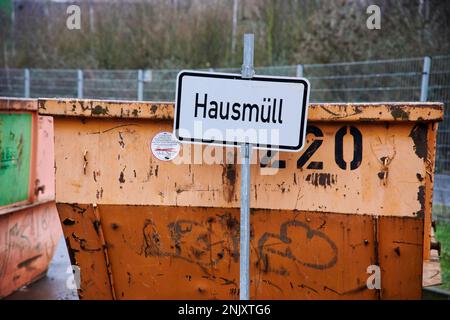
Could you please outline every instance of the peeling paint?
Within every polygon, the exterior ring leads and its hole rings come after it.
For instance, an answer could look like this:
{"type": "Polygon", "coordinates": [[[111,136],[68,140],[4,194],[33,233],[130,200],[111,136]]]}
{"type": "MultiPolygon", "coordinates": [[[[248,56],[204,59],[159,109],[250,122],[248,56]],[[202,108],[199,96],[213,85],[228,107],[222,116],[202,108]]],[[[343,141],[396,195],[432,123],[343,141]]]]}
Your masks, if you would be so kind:
{"type": "Polygon", "coordinates": [[[428,126],[424,123],[417,123],[413,128],[409,136],[410,137],[412,138],[414,145],[413,147],[415,152],[418,157],[424,160],[427,158],[427,151],[428,147],[427,142],[427,132],[428,126]]]}
{"type": "Polygon", "coordinates": [[[408,120],[409,118],[409,112],[405,111],[405,109],[400,106],[390,106],[391,114],[395,120],[399,119],[404,120],[408,120]]]}
{"type": "Polygon", "coordinates": [[[108,108],[109,107],[103,107],[99,105],[96,105],[92,110],[92,114],[95,115],[107,115],[109,111],[108,108]]]}
{"type": "Polygon", "coordinates": [[[61,222],[66,226],[71,226],[75,224],[76,223],[75,220],[74,220],[70,218],[66,218],[61,222]]]}
{"type": "Polygon", "coordinates": [[[121,171],[119,177],[119,181],[121,184],[125,183],[124,173],[125,172],[121,171]]]}
{"type": "Polygon", "coordinates": [[[327,186],[329,187],[337,183],[337,174],[327,173],[311,173],[313,174],[308,174],[305,180],[316,187],[321,186],[326,188],[327,186]]]}
{"type": "Polygon", "coordinates": [[[420,210],[415,213],[416,216],[420,218],[421,218],[424,216],[425,210],[425,186],[420,186],[418,190],[417,196],[417,200],[419,201],[421,208],[420,210]]]}

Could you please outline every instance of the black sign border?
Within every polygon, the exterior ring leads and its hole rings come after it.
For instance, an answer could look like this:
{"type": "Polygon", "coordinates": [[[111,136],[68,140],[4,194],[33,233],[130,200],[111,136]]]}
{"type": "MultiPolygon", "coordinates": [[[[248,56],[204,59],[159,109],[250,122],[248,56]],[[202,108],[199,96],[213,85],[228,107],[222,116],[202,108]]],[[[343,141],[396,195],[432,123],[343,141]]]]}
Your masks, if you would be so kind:
{"type": "Polygon", "coordinates": [[[235,80],[258,81],[280,82],[295,83],[300,83],[304,85],[303,100],[303,104],[305,107],[302,111],[300,122],[300,127],[299,142],[297,146],[285,146],[283,145],[275,146],[257,143],[252,145],[262,149],[270,149],[291,151],[300,151],[303,147],[304,137],[306,133],[306,110],[308,107],[307,102],[308,104],[309,83],[301,78],[266,77],[254,76],[251,78],[243,78],[239,75],[235,74],[207,73],[187,71],[181,71],[177,77],[177,97],[175,105],[175,123],[174,136],[181,142],[191,142],[205,144],[213,144],[227,146],[234,146],[236,147],[242,145],[242,143],[236,142],[210,140],[179,137],[180,108],[181,86],[183,77],[187,76],[228,79],[235,80]]]}

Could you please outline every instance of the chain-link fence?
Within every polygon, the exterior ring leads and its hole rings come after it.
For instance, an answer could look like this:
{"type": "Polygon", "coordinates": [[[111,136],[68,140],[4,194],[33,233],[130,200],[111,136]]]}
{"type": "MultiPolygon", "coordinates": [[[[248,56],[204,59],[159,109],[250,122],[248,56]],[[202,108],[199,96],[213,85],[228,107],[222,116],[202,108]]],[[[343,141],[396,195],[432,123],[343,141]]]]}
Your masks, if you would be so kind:
{"type": "MultiPolygon", "coordinates": [[[[107,99],[149,100],[170,101],[174,100],[175,86],[175,80],[179,69],[155,70],[85,70],[65,69],[61,70],[51,69],[0,69],[0,96],[28,97],[77,97],[107,99]]],[[[311,101],[318,102],[397,101],[416,101],[421,99],[422,80],[424,59],[420,58],[406,59],[328,64],[319,64],[261,67],[254,69],[258,75],[291,76],[304,76],[308,78],[312,86],[311,101]]],[[[448,69],[450,57],[436,57],[433,62],[430,80],[430,99],[448,98],[448,90],[449,80],[448,69]]],[[[240,68],[214,68],[202,70],[232,73],[240,73],[240,68]]]]}
{"type": "MultiPolygon", "coordinates": [[[[256,74],[261,75],[288,76],[305,76],[310,82],[312,87],[310,102],[365,102],[388,101],[441,101],[445,103],[445,121],[439,124],[434,195],[434,202],[437,214],[450,216],[450,56],[440,56],[431,58],[418,58],[325,64],[312,64],[283,66],[255,67],[256,74]]],[[[0,96],[23,97],[71,97],[86,98],[164,101],[174,101],[175,83],[178,69],[162,70],[92,70],[20,69],[0,69],[0,96]]],[[[218,72],[240,73],[240,68],[216,68],[202,70],[218,72]]]]}
{"type": "MultiPolygon", "coordinates": [[[[0,95],[19,97],[25,96],[34,97],[77,97],[107,99],[125,99],[134,100],[138,99],[149,100],[170,101],[174,100],[176,74],[181,70],[176,69],[158,70],[94,70],[18,69],[0,69],[0,95]]],[[[256,74],[263,75],[286,76],[306,76],[310,82],[312,89],[311,101],[318,102],[337,102],[344,101],[348,102],[367,101],[415,101],[420,100],[421,96],[423,65],[424,58],[359,62],[328,64],[319,64],[261,67],[255,68],[256,74]]],[[[441,70],[433,68],[432,75],[432,81],[448,84],[449,79],[441,70]]],[[[231,73],[240,73],[240,68],[212,68],[202,70],[231,73]]],[[[449,62],[450,57],[437,57],[439,66],[449,62]]],[[[448,93],[443,89],[434,94],[438,99],[440,94],[448,93]]]]}
{"type": "Polygon", "coordinates": [[[401,59],[403,60],[380,61],[376,61],[357,63],[344,63],[321,65],[304,65],[304,76],[308,78],[313,89],[311,99],[314,101],[327,102],[331,101],[335,102],[378,101],[416,101],[420,100],[422,69],[423,59],[401,59]]]}

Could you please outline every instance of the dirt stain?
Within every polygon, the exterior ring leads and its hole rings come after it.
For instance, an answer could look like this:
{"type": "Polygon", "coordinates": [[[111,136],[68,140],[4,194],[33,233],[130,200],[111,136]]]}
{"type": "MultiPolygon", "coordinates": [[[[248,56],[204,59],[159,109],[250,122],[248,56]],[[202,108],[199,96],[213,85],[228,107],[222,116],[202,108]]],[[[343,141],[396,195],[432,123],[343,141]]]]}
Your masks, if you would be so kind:
{"type": "Polygon", "coordinates": [[[236,166],[233,164],[225,164],[221,166],[223,167],[222,175],[222,180],[224,187],[223,191],[224,197],[227,202],[231,202],[233,198],[235,193],[236,173],[236,166]]]}

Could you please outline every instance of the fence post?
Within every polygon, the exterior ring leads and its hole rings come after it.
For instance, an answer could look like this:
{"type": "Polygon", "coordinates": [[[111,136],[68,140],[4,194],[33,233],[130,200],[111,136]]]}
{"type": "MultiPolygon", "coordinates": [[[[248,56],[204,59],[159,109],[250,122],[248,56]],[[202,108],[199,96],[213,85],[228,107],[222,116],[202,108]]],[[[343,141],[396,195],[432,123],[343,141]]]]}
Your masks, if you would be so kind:
{"type": "Polygon", "coordinates": [[[431,66],[431,59],[429,56],[425,56],[427,57],[424,57],[423,66],[421,89],[420,102],[424,102],[428,100],[428,95],[429,81],[431,66]]]}
{"type": "Polygon", "coordinates": [[[83,71],[79,69],[77,71],[77,98],[82,99],[83,97],[83,71]]]}
{"type": "Polygon", "coordinates": [[[26,98],[30,98],[30,72],[28,68],[25,68],[24,71],[24,97],[26,98]]]}
{"type": "Polygon", "coordinates": [[[298,64],[296,70],[296,77],[303,77],[303,66],[302,64],[298,64]]]}
{"type": "Polygon", "coordinates": [[[144,70],[140,69],[138,71],[138,75],[137,92],[137,99],[138,101],[142,101],[143,99],[143,90],[144,76],[143,71],[144,70]]]}

